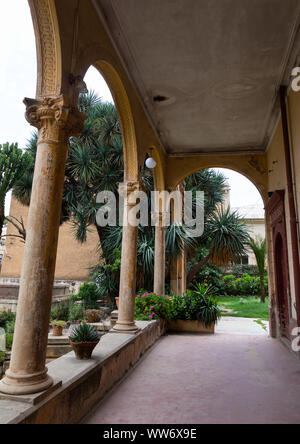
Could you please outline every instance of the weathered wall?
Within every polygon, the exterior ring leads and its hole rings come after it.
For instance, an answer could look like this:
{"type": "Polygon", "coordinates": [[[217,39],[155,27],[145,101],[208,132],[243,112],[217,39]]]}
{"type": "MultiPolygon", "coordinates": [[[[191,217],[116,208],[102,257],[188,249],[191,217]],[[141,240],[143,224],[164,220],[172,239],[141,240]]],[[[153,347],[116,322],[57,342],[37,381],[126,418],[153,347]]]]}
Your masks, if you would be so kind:
{"type": "MultiPolygon", "coordinates": [[[[87,243],[81,244],[75,240],[71,223],[65,223],[60,227],[55,278],[57,280],[67,280],[84,281],[87,277],[89,272],[89,268],[97,263],[99,257],[98,246],[98,236],[95,230],[91,228],[91,232],[87,235],[87,243]]],[[[20,277],[24,250],[24,245],[18,238],[8,237],[6,244],[7,254],[4,259],[0,277],[20,277]]],[[[12,199],[11,203],[10,214],[18,218],[23,217],[25,226],[27,226],[27,222],[28,208],[20,204],[16,199],[12,199]]],[[[16,229],[10,223],[8,229],[8,234],[18,234],[16,229]]]]}
{"type": "MultiPolygon", "coordinates": [[[[265,238],[266,236],[265,220],[263,219],[246,219],[245,222],[248,229],[251,235],[254,239],[258,237],[261,238],[265,238]]],[[[252,250],[250,248],[248,251],[249,263],[249,265],[257,265],[256,259],[254,254],[252,250]]]]}
{"type": "Polygon", "coordinates": [[[137,324],[141,330],[137,335],[109,333],[103,337],[93,353],[93,359],[86,361],[80,361],[74,358],[74,351],[55,360],[48,365],[49,373],[56,381],[61,381],[62,385],[55,392],[50,394],[36,405],[32,405],[37,395],[32,395],[32,404],[4,400],[0,398],[0,424],[76,424],[86,415],[91,412],[91,410],[139,360],[142,356],[165,332],[165,323],[157,321],[138,321],[137,324]]]}
{"type": "Polygon", "coordinates": [[[291,91],[289,98],[288,103],[290,122],[290,133],[292,145],[292,157],[294,173],[294,178],[296,194],[296,205],[298,213],[298,220],[300,220],[300,210],[299,206],[300,200],[300,124],[299,126],[300,118],[300,92],[296,93],[296,92],[291,91]]]}
{"type": "MultiPolygon", "coordinates": [[[[286,190],[285,200],[286,222],[288,249],[288,254],[290,281],[290,285],[292,304],[292,317],[296,320],[295,298],[295,294],[293,274],[293,269],[292,250],[290,224],[290,216],[287,191],[287,185],[285,161],[284,147],[282,125],[281,119],[280,119],[267,153],[268,163],[268,191],[282,190],[286,190]]],[[[292,155],[294,174],[295,192],[296,202],[298,209],[298,219],[300,216],[299,207],[298,203],[300,194],[300,130],[299,126],[300,116],[300,93],[296,93],[291,91],[287,103],[290,122],[290,136],[292,155]]]]}

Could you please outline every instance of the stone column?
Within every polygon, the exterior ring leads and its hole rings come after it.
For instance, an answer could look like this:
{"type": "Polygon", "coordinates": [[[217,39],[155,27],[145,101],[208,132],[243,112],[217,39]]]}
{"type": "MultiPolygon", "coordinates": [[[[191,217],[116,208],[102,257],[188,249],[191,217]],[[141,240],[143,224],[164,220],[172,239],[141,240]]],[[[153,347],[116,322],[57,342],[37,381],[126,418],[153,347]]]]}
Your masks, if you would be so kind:
{"type": "Polygon", "coordinates": [[[136,204],[136,194],[143,190],[140,182],[126,182],[120,186],[120,193],[124,198],[124,217],[122,241],[121,269],[120,276],[119,306],[118,313],[118,319],[112,331],[122,333],[135,333],[139,330],[134,321],[134,314],[136,291],[136,277],[137,255],[137,246],[138,226],[132,225],[129,215],[130,211],[136,204]]]}
{"type": "Polygon", "coordinates": [[[179,293],[178,276],[178,263],[176,258],[171,261],[170,272],[170,281],[171,291],[176,295],[180,294],[179,293]]]}
{"type": "Polygon", "coordinates": [[[155,229],[155,247],[154,270],[154,292],[161,295],[165,295],[165,237],[164,212],[159,212],[154,214],[156,224],[155,229]]]}
{"type": "MultiPolygon", "coordinates": [[[[170,272],[170,280],[171,288],[172,292],[176,295],[184,295],[186,291],[186,258],[184,246],[181,251],[178,256],[172,260],[170,272]]],[[[174,205],[171,205],[171,209],[172,217],[173,222],[177,222],[181,223],[181,219],[184,214],[184,199],[185,183],[183,180],[177,187],[177,192],[180,192],[182,198],[181,205],[180,214],[176,214],[174,205]],[[179,218],[177,221],[177,216],[179,218]]]]}
{"type": "Polygon", "coordinates": [[[39,130],[34,176],[28,220],[27,237],[24,254],[22,269],[14,339],[10,366],[5,377],[0,383],[0,391],[7,394],[22,395],[37,393],[50,387],[53,382],[51,377],[47,375],[47,368],[45,367],[51,305],[55,267],[63,188],[69,135],[78,135],[82,129],[83,117],[76,108],[71,108],[64,97],[60,97],[41,101],[27,99],[23,102],[27,105],[26,119],[39,130]]]}
{"type": "Polygon", "coordinates": [[[171,289],[174,294],[179,295],[184,295],[186,292],[186,262],[185,251],[183,250],[178,257],[173,260],[171,266],[171,289]]]}
{"type": "Polygon", "coordinates": [[[178,290],[178,294],[182,296],[186,293],[186,257],[185,250],[183,249],[180,254],[180,255],[177,259],[178,280],[178,284],[177,286],[178,290]]]}

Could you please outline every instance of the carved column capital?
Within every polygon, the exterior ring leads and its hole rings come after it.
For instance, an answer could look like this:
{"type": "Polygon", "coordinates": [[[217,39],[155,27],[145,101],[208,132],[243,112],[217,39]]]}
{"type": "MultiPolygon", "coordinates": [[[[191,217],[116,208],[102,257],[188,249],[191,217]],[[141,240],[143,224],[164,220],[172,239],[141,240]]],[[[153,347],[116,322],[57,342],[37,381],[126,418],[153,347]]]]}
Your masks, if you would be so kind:
{"type": "Polygon", "coordinates": [[[26,111],[25,116],[27,121],[33,126],[39,129],[39,143],[44,142],[63,142],[71,136],[77,136],[81,133],[86,116],[76,108],[78,107],[70,106],[67,99],[63,96],[60,96],[56,98],[47,98],[40,100],[25,98],[24,103],[26,106],[26,111]]]}

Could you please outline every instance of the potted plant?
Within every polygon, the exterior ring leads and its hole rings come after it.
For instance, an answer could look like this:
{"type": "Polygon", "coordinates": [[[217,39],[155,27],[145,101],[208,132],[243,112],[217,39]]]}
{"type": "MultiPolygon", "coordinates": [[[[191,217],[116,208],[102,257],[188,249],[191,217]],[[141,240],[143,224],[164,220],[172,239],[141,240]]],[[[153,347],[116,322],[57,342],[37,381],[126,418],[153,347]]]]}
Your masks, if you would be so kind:
{"type": "Polygon", "coordinates": [[[63,329],[66,328],[67,324],[65,321],[61,321],[55,320],[51,322],[51,325],[53,329],[52,334],[54,336],[62,336],[63,334],[63,329]]]}
{"type": "Polygon", "coordinates": [[[119,297],[115,297],[116,305],[117,309],[119,309],[119,297]]]}
{"type": "Polygon", "coordinates": [[[100,340],[100,336],[97,330],[90,324],[82,323],[74,328],[72,333],[69,338],[70,344],[74,351],[77,358],[81,360],[86,360],[91,359],[92,353],[94,349],[100,340]]]}
{"type": "Polygon", "coordinates": [[[100,322],[101,318],[101,314],[100,310],[92,309],[86,309],[84,313],[85,322],[93,324],[94,323],[100,322]]]}
{"type": "Polygon", "coordinates": [[[189,291],[183,296],[175,296],[172,300],[171,316],[168,322],[168,327],[170,331],[179,332],[214,333],[216,323],[221,316],[221,311],[216,301],[211,295],[212,289],[204,284],[197,284],[194,289],[189,291]]]}

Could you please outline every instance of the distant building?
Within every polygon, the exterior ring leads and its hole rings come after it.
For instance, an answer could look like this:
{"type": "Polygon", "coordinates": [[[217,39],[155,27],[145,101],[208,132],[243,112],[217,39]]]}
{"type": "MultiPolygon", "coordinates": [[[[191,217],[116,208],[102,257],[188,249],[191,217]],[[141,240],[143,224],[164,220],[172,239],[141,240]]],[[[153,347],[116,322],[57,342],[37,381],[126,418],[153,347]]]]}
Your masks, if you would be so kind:
{"type": "Polygon", "coordinates": [[[4,225],[2,232],[2,236],[0,242],[0,271],[1,269],[5,254],[6,254],[6,238],[5,236],[7,231],[7,227],[5,226],[4,225]]]}
{"type": "MultiPolygon", "coordinates": [[[[87,241],[83,244],[76,241],[73,227],[71,223],[65,223],[60,227],[59,234],[58,247],[56,264],[55,277],[56,282],[69,283],[77,288],[80,283],[85,281],[88,277],[90,268],[98,263],[99,259],[99,239],[95,228],[90,227],[87,237],[87,241]]],[[[6,244],[1,246],[3,253],[3,259],[0,279],[17,281],[20,277],[24,250],[24,242],[18,238],[14,237],[7,237],[6,244]]],[[[22,205],[16,199],[12,198],[10,209],[10,215],[18,218],[22,217],[26,228],[27,227],[28,207],[22,205]]],[[[11,235],[18,234],[17,230],[12,224],[8,224],[7,233],[11,235]]]]}
{"type": "MultiPolygon", "coordinates": [[[[223,208],[230,208],[232,212],[237,212],[247,226],[250,236],[255,239],[260,238],[264,239],[266,237],[265,216],[265,212],[264,207],[262,201],[256,204],[252,205],[248,205],[236,207],[231,207],[230,187],[228,182],[225,187],[224,197],[223,202],[223,208]]],[[[257,265],[256,259],[253,252],[249,247],[248,254],[241,259],[241,264],[246,265],[257,265]]]]}
{"type": "MultiPolygon", "coordinates": [[[[241,216],[249,230],[250,235],[255,239],[258,238],[266,238],[265,219],[265,213],[264,208],[262,202],[261,204],[244,206],[240,207],[232,207],[232,211],[236,211],[241,216]]],[[[248,250],[248,255],[242,258],[241,263],[245,265],[257,265],[256,261],[255,256],[251,249],[248,250]]]]}

